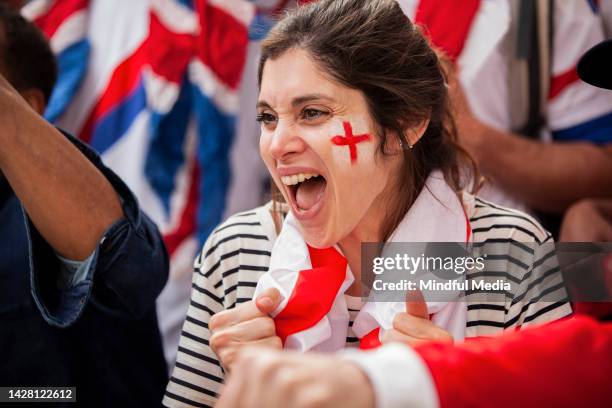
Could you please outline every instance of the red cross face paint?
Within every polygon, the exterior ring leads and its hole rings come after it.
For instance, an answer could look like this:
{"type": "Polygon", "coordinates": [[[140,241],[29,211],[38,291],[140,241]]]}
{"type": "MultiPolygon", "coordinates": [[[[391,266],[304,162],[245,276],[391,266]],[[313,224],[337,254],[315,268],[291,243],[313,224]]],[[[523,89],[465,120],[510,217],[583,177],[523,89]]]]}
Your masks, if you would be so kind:
{"type": "Polygon", "coordinates": [[[374,131],[377,127],[370,115],[365,98],[361,92],[338,83],[302,50],[293,49],[272,60],[268,60],[264,67],[258,103],[258,119],[261,123],[260,153],[272,177],[299,223],[306,242],[314,247],[320,248],[332,246],[353,235],[364,236],[358,232],[383,220],[388,200],[382,192],[398,170],[402,156],[382,155],[378,152],[380,140],[374,131]]]}
{"type": "Polygon", "coordinates": [[[340,146],[346,146],[349,148],[349,152],[351,163],[355,163],[357,160],[357,144],[365,141],[369,141],[371,138],[370,134],[353,135],[353,131],[350,122],[343,122],[344,131],[345,135],[343,136],[338,135],[331,138],[333,144],[340,146]]]}

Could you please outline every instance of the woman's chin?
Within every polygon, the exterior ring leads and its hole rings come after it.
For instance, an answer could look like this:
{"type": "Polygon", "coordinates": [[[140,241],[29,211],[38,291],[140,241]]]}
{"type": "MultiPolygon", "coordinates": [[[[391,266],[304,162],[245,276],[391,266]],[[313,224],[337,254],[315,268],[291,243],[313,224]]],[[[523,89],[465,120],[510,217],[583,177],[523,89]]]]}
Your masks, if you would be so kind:
{"type": "Polygon", "coordinates": [[[337,244],[337,240],[334,239],[334,237],[327,234],[325,229],[321,228],[308,228],[303,230],[304,239],[309,246],[318,249],[322,249],[332,247],[337,244]]]}

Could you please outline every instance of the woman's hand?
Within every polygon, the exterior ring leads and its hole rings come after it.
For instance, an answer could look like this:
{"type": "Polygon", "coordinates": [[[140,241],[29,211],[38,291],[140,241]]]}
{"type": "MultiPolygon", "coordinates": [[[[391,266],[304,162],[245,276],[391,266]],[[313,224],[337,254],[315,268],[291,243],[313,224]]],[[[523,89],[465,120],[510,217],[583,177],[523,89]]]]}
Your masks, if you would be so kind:
{"type": "Polygon", "coordinates": [[[382,344],[393,342],[397,342],[412,346],[421,343],[431,341],[453,343],[453,337],[446,331],[434,324],[429,318],[427,306],[420,292],[408,292],[406,299],[406,312],[397,314],[393,321],[393,329],[385,331],[381,340],[382,344]]]}
{"type": "Polygon", "coordinates": [[[212,350],[218,357],[225,371],[230,371],[240,349],[248,345],[266,347],[276,349],[282,349],[282,342],[276,334],[274,320],[268,315],[276,309],[281,300],[281,296],[277,289],[269,288],[254,300],[239,305],[232,309],[223,311],[212,316],[209,322],[209,329],[211,333],[210,344],[212,350]]]}
{"type": "Polygon", "coordinates": [[[285,407],[300,408],[312,407],[349,408],[374,408],[375,402],[374,390],[366,374],[354,363],[340,359],[337,355],[310,353],[305,354],[287,351],[281,352],[249,348],[241,351],[235,365],[235,369],[226,382],[216,407],[220,408],[249,407],[281,408],[285,407]]]}

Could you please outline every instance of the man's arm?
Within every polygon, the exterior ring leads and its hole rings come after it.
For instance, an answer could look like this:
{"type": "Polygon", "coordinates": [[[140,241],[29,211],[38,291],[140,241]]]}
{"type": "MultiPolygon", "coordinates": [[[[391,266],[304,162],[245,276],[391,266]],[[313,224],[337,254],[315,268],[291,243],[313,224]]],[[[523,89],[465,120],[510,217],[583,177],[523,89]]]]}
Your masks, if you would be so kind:
{"type": "MultiPolygon", "coordinates": [[[[601,18],[591,1],[559,1],[554,3],[553,57],[551,61],[550,95],[548,99],[545,113],[548,128],[553,132],[554,143],[540,143],[509,132],[506,128],[495,129],[477,120],[488,119],[500,123],[502,118],[487,117],[495,111],[484,108],[483,103],[491,103],[492,98],[480,98],[491,90],[483,89],[477,79],[469,84],[470,101],[476,103],[473,113],[451,69],[448,76],[452,101],[456,108],[460,141],[479,163],[484,174],[506,191],[535,209],[540,211],[561,213],[572,203],[583,198],[602,198],[612,196],[612,185],[610,181],[612,166],[612,147],[602,147],[604,143],[612,143],[612,98],[607,91],[599,89],[578,80],[574,82],[572,72],[583,53],[605,38],[602,31],[601,18]],[[588,139],[601,144],[585,143],[588,139]]],[[[497,78],[500,82],[506,80],[501,70],[497,78]]],[[[492,96],[502,99],[501,103],[505,105],[504,94],[492,96]]]]}
{"type": "Polygon", "coordinates": [[[92,149],[68,135],[63,135],[34,112],[0,75],[0,168],[16,193],[24,210],[29,248],[29,271],[32,296],[43,317],[49,324],[60,327],[67,327],[75,323],[90,303],[106,313],[127,318],[140,318],[154,309],[156,299],[165,284],[168,274],[168,256],[156,226],[139,208],[137,201],[127,186],[112,171],[105,167],[92,149]],[[78,275],[68,279],[61,276],[62,265],[57,255],[74,260],[88,260],[79,266],[78,275]]]}
{"type": "MultiPolygon", "coordinates": [[[[535,209],[547,212],[562,213],[573,203],[586,197],[601,198],[612,197],[612,185],[611,181],[612,167],[612,148],[599,146],[586,142],[544,143],[535,141],[490,127],[481,123],[469,125],[458,123],[464,145],[477,161],[483,174],[500,186],[535,209]]],[[[466,120],[460,117],[459,122],[466,120]]]]}
{"type": "Polygon", "coordinates": [[[98,169],[71,143],[62,134],[30,108],[20,96],[0,74],[0,169],[18,197],[36,228],[56,252],[64,257],[76,260],[83,260],[93,252],[104,232],[123,216],[120,201],[112,186],[98,169]]]}
{"type": "Polygon", "coordinates": [[[457,80],[454,72],[446,64],[451,98],[455,111],[460,142],[477,162],[483,174],[497,184],[535,209],[547,212],[562,213],[574,202],[586,197],[599,198],[612,197],[612,184],[609,179],[612,172],[612,147],[608,146],[604,147],[585,142],[546,143],[530,140],[518,135],[496,129],[481,122],[472,112],[463,90],[457,80]]]}
{"type": "Polygon", "coordinates": [[[516,333],[496,339],[484,339],[466,343],[457,347],[430,343],[415,349],[428,366],[437,388],[441,406],[467,407],[490,406],[502,407],[519,406],[608,406],[610,378],[612,372],[612,325],[599,323],[589,318],[574,318],[568,320],[516,333]]]}
{"type": "Polygon", "coordinates": [[[76,272],[70,282],[65,281],[61,284],[57,285],[58,273],[62,273],[57,254],[33,224],[27,213],[25,219],[29,237],[30,269],[30,280],[34,299],[47,323],[61,327],[67,327],[74,323],[91,301],[98,309],[126,318],[140,318],[154,309],[155,301],[165,284],[168,274],[168,256],[161,236],[155,224],[141,211],[133,194],[117,175],[103,165],[100,159],[92,149],[67,134],[67,138],[105,177],[121,199],[123,217],[105,231],[91,256],[80,268],[85,268],[76,272]]]}
{"type": "Polygon", "coordinates": [[[235,374],[228,379],[217,407],[247,406],[252,407],[306,407],[310,406],[329,407],[397,408],[402,407],[511,407],[576,406],[602,407],[609,406],[609,391],[612,372],[612,324],[602,324],[588,318],[579,317],[494,338],[482,338],[455,345],[447,343],[426,343],[412,348],[399,344],[385,345],[373,351],[350,350],[343,360],[334,355],[302,354],[254,349],[242,351],[236,363],[235,374]]]}

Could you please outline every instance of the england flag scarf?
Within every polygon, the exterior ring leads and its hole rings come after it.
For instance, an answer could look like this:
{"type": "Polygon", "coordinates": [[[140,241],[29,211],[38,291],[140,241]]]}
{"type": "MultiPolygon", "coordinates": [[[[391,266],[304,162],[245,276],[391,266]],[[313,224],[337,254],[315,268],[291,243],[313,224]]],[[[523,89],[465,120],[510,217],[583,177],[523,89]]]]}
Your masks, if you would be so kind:
{"type": "MultiPolygon", "coordinates": [[[[273,248],[269,270],[260,279],[255,291],[254,298],[270,287],[278,288],[283,300],[272,314],[278,335],[286,348],[301,351],[338,351],[345,347],[349,321],[349,313],[344,294],[354,281],[354,277],[338,246],[322,249],[312,248],[304,241],[295,218],[289,212],[273,248]]],[[[445,181],[441,172],[435,170],[426,181],[426,185],[387,242],[466,242],[470,240],[471,232],[465,209],[459,197],[445,181]]],[[[378,346],[383,332],[392,328],[393,319],[396,314],[405,311],[405,302],[395,301],[380,302],[366,301],[351,327],[360,340],[360,348],[370,348],[378,346]]],[[[465,302],[451,301],[447,302],[427,302],[428,310],[433,322],[450,333],[457,340],[464,340],[468,307],[465,302]]],[[[458,298],[462,293],[455,293],[458,298]]]]}

